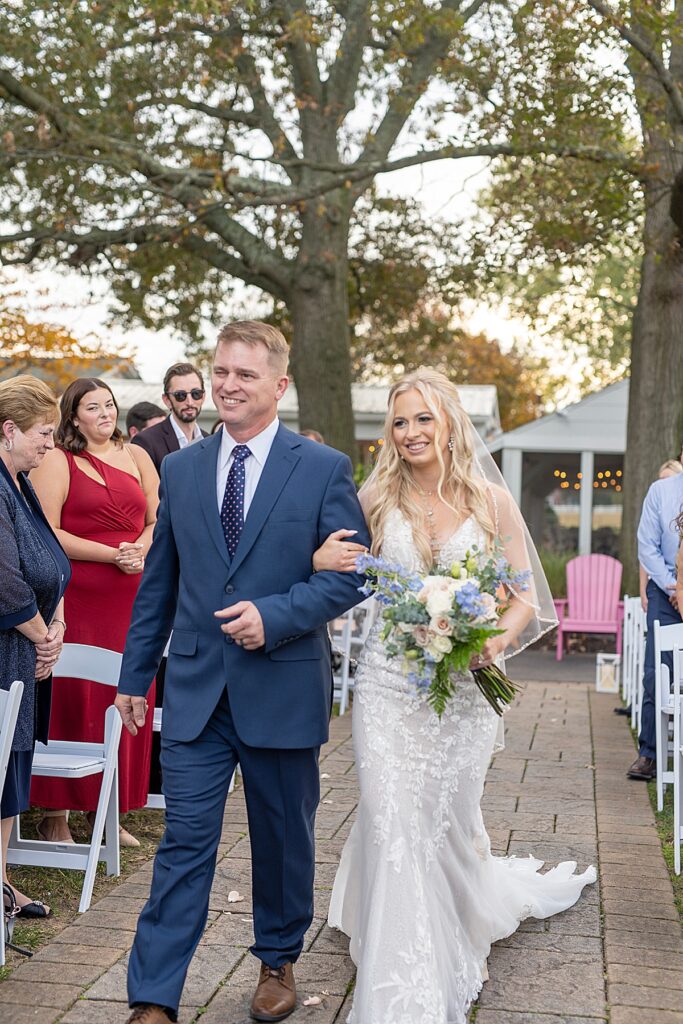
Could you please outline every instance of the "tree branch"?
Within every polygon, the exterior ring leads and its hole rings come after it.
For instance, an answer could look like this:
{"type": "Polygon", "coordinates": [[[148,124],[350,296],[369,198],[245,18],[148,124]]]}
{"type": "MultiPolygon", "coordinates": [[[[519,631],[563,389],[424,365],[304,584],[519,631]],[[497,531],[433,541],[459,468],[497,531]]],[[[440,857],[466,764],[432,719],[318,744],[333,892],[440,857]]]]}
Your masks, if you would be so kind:
{"type": "Polygon", "coordinates": [[[644,37],[623,23],[605,0],[587,0],[587,2],[597,13],[601,14],[626,42],[635,49],[654,71],[663,89],[667,95],[674,111],[678,119],[683,127],[683,95],[676,81],[667,68],[660,56],[644,37]]]}
{"type": "Polygon", "coordinates": [[[227,252],[211,241],[195,234],[189,234],[181,239],[180,243],[181,247],[204,260],[208,264],[262,290],[287,303],[289,299],[289,282],[282,276],[276,282],[268,275],[261,273],[258,268],[251,265],[246,257],[241,259],[233,254],[227,252]]]}
{"type": "Polygon", "coordinates": [[[338,55],[323,86],[324,105],[326,110],[331,109],[337,124],[341,124],[354,105],[360,70],[363,65],[363,55],[370,36],[370,23],[367,0],[351,0],[344,11],[345,23],[344,32],[338,48],[338,55]]]}
{"type": "Polygon", "coordinates": [[[307,41],[300,25],[296,25],[297,19],[305,18],[307,14],[305,2],[299,9],[289,0],[277,0],[272,6],[281,9],[285,44],[289,55],[296,95],[303,101],[312,100],[320,107],[323,102],[323,92],[317,64],[317,53],[307,41]]]}
{"type": "MultiPolygon", "coordinates": [[[[425,41],[415,50],[400,87],[395,92],[376,132],[365,148],[362,159],[387,158],[390,152],[417,101],[424,91],[436,64],[445,54],[452,38],[452,33],[441,32],[437,27],[430,27],[425,34],[425,41]]],[[[461,7],[462,0],[444,0],[440,13],[448,13],[457,14],[461,7]]],[[[472,10],[475,14],[481,5],[480,0],[475,0],[466,10],[472,10]]]]}

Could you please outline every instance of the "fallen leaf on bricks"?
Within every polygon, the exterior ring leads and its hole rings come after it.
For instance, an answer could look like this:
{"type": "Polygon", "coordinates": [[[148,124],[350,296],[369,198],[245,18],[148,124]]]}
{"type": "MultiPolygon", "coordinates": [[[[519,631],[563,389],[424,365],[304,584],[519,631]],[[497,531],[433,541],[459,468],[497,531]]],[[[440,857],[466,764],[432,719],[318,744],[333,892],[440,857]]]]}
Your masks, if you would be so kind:
{"type": "Polygon", "coordinates": [[[244,901],[244,897],[236,890],[231,890],[228,895],[228,903],[235,903],[244,901]]]}
{"type": "Polygon", "coordinates": [[[318,1005],[322,1003],[322,999],[317,996],[313,996],[303,1000],[303,1006],[313,1006],[318,1005]]]}

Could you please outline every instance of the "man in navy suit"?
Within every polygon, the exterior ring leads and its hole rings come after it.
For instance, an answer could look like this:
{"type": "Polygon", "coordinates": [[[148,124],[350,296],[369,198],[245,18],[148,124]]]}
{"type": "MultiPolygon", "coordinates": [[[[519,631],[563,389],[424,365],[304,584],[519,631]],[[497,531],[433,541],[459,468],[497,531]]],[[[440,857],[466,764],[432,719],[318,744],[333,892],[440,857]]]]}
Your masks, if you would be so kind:
{"type": "Polygon", "coordinates": [[[163,460],[157,526],[133,612],[116,701],[125,726],[134,734],[145,721],[147,691],[171,630],[162,733],[162,759],[167,827],[156,856],[150,898],[141,914],[129,965],[128,990],[133,1022],[157,1024],[175,1019],[188,966],[204,927],[229,781],[238,762],[243,776],[251,842],[255,942],[251,949],[262,965],[250,1015],[257,1021],[282,1021],[297,1005],[292,969],[313,916],[314,824],[319,797],[318,751],[327,738],[331,696],[330,646],[325,624],[359,601],[359,575],[312,571],[312,554],[339,525],[357,529],[360,543],[369,543],[347,456],[295,434],[278,424],[277,404],[287,388],[287,344],[278,330],[266,324],[242,322],[225,326],[219,334],[212,375],[213,399],[224,423],[222,430],[163,460]]]}

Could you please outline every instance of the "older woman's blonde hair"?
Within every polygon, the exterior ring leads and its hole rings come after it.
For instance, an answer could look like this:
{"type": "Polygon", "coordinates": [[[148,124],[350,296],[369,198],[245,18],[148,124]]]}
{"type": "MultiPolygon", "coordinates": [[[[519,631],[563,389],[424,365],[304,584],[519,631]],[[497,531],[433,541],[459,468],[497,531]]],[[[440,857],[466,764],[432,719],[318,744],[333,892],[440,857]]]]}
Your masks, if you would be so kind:
{"type": "Polygon", "coordinates": [[[25,432],[39,422],[57,422],[59,408],[57,399],[47,384],[38,378],[24,373],[0,382],[0,424],[10,420],[17,426],[20,431],[25,432]]]}
{"type": "Polygon", "coordinates": [[[425,510],[417,498],[415,481],[409,466],[400,456],[393,437],[396,400],[413,389],[420,394],[436,425],[435,448],[440,468],[437,492],[439,497],[453,512],[459,522],[471,514],[483,529],[488,547],[493,546],[495,531],[485,480],[477,470],[473,440],[473,428],[462,406],[456,387],[440,372],[429,369],[420,369],[402,378],[390,390],[384,430],[384,442],[368,487],[367,518],[372,538],[372,552],[377,555],[384,540],[387,517],[393,509],[398,509],[412,526],[414,541],[424,564],[429,567],[433,561],[425,510]],[[450,439],[450,450],[442,451],[446,439],[450,439]]]}
{"type": "Polygon", "coordinates": [[[670,475],[676,475],[683,472],[683,464],[676,459],[669,459],[661,465],[658,471],[658,476],[661,478],[662,473],[667,473],[670,475]]]}

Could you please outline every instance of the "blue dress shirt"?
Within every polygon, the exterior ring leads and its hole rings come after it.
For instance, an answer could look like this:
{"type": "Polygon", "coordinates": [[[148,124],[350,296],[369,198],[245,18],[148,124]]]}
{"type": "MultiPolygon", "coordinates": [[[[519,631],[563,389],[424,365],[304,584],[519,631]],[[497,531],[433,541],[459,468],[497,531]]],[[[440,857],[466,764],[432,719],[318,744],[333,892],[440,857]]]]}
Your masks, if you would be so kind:
{"type": "Polygon", "coordinates": [[[661,590],[669,594],[676,581],[675,569],[680,538],[675,522],[683,507],[683,473],[666,479],[655,481],[648,490],[643,506],[638,531],[638,550],[639,560],[649,576],[661,590]]]}

